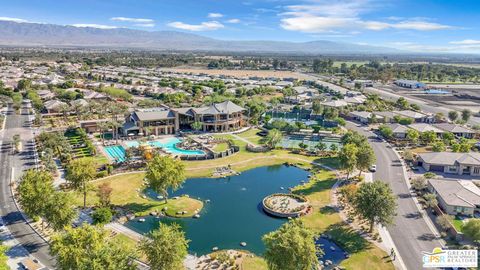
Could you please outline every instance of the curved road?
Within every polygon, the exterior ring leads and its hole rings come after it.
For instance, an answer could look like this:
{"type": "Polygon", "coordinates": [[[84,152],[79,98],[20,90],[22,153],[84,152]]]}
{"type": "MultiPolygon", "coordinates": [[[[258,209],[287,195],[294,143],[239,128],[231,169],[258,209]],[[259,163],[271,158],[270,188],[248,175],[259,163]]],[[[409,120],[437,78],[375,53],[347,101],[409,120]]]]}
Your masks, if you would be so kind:
{"type": "Polygon", "coordinates": [[[22,108],[22,113],[26,113],[20,115],[16,115],[9,105],[5,126],[5,130],[1,132],[0,139],[1,143],[0,152],[0,176],[1,181],[0,185],[1,189],[0,196],[0,214],[5,225],[13,236],[23,248],[27,250],[30,254],[48,268],[54,269],[55,261],[49,253],[49,249],[48,245],[28,224],[24,219],[21,213],[14,202],[9,185],[11,180],[18,180],[23,170],[30,168],[35,165],[35,154],[33,142],[33,134],[30,126],[29,115],[27,115],[27,110],[22,108]],[[20,134],[24,151],[18,154],[12,154],[12,137],[16,134],[20,134]]]}
{"type": "Polygon", "coordinates": [[[423,217],[410,194],[409,188],[407,186],[402,164],[395,153],[386,142],[377,139],[374,133],[348,121],[347,128],[354,130],[368,137],[377,159],[377,170],[374,176],[374,181],[383,181],[389,184],[393,191],[397,196],[397,215],[394,219],[394,223],[387,228],[405,265],[408,270],[413,270],[422,269],[422,252],[430,252],[436,247],[443,247],[442,243],[432,230],[428,223],[430,221],[423,217]]]}

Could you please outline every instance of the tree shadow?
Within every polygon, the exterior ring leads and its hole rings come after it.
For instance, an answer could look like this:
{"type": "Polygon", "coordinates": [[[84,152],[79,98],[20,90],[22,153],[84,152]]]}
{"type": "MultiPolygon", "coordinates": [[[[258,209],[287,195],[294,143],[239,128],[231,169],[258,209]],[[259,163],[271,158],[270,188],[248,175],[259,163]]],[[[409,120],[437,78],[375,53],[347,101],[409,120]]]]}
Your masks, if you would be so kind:
{"type": "Polygon", "coordinates": [[[329,214],[333,214],[338,212],[336,208],[332,207],[327,205],[328,206],[324,206],[319,209],[319,212],[322,214],[328,215],[329,214]]]}
{"type": "Polygon", "coordinates": [[[360,252],[365,250],[371,248],[371,243],[365,239],[357,232],[351,228],[345,225],[339,224],[338,223],[329,226],[326,231],[327,234],[331,236],[334,241],[346,251],[351,254],[360,252]]]}
{"type": "MultiPolygon", "coordinates": [[[[313,162],[321,164],[329,167],[335,169],[339,169],[340,167],[340,165],[337,157],[335,156],[333,157],[320,157],[314,160],[313,162]]],[[[323,167],[322,169],[324,169],[323,167]]]]}
{"type": "Polygon", "coordinates": [[[440,238],[431,233],[426,233],[421,235],[420,236],[416,238],[423,241],[431,241],[439,239],[440,238]]]}
{"type": "Polygon", "coordinates": [[[334,185],[337,180],[334,178],[328,178],[328,179],[316,181],[315,180],[311,180],[315,182],[303,188],[301,187],[293,192],[293,193],[306,196],[314,193],[321,192],[325,190],[329,190],[334,185]]]}
{"type": "Polygon", "coordinates": [[[157,208],[162,206],[157,203],[136,203],[132,202],[134,203],[129,203],[122,205],[122,206],[130,211],[138,213],[141,212],[145,212],[156,207],[157,208]]]}

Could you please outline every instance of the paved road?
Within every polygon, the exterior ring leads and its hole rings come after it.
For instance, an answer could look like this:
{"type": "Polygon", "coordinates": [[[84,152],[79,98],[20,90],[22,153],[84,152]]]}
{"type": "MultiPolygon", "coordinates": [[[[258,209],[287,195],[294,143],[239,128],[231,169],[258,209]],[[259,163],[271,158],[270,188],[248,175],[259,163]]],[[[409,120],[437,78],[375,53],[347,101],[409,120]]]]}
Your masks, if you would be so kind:
{"type": "MultiPolygon", "coordinates": [[[[432,252],[433,248],[442,246],[441,242],[437,239],[428,225],[426,220],[421,215],[410,194],[400,161],[392,149],[390,149],[387,143],[376,139],[369,139],[377,158],[377,171],[374,175],[374,180],[389,183],[393,191],[397,196],[397,215],[394,220],[394,225],[388,227],[389,232],[408,270],[413,270],[422,269],[422,251],[432,252]]],[[[368,137],[376,136],[370,131],[366,131],[363,127],[359,127],[349,122],[347,128],[354,130],[368,137]]]]}
{"type": "MultiPolygon", "coordinates": [[[[29,126],[29,115],[17,115],[9,108],[5,125],[5,130],[1,132],[0,138],[0,177],[1,181],[0,186],[1,190],[0,195],[0,214],[6,226],[10,232],[15,238],[31,255],[37,259],[44,265],[53,270],[55,261],[49,254],[48,244],[38,236],[30,226],[26,223],[14,202],[9,185],[12,177],[16,180],[21,176],[22,171],[35,165],[34,158],[33,137],[31,128],[29,126]],[[23,151],[18,154],[12,154],[12,137],[16,134],[20,134],[23,146],[23,151]]],[[[27,111],[22,109],[23,114],[27,111]]]]}

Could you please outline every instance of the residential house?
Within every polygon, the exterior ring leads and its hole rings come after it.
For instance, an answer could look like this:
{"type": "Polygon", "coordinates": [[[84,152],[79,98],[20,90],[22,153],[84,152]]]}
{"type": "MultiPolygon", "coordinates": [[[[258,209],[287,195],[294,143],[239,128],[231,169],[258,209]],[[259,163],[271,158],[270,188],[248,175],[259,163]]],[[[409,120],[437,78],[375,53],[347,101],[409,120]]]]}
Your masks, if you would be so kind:
{"type": "Polygon", "coordinates": [[[400,139],[401,140],[406,139],[407,135],[407,132],[409,128],[407,126],[399,124],[388,124],[390,125],[386,125],[391,129],[393,133],[393,137],[396,139],[400,139]]]}
{"type": "Polygon", "coordinates": [[[370,112],[364,111],[353,111],[349,113],[349,116],[354,120],[359,122],[363,124],[367,124],[370,123],[371,119],[375,119],[377,122],[382,119],[381,118],[370,112]]]}
{"type": "Polygon", "coordinates": [[[333,101],[323,102],[320,104],[326,107],[337,108],[345,107],[349,104],[346,101],[342,100],[331,100],[333,101]]]}
{"type": "Polygon", "coordinates": [[[440,137],[446,132],[432,125],[424,123],[415,123],[413,124],[408,125],[408,127],[417,131],[421,133],[429,131],[433,131],[439,137],[440,137]]]}
{"type": "Polygon", "coordinates": [[[460,125],[449,123],[442,123],[440,124],[434,124],[435,127],[444,131],[447,132],[453,133],[456,137],[461,137],[469,139],[473,138],[475,136],[476,132],[470,129],[460,125]]]}
{"type": "Polygon", "coordinates": [[[395,114],[403,118],[408,118],[413,119],[414,122],[419,123],[433,123],[435,120],[433,116],[418,112],[409,110],[403,110],[401,111],[393,111],[395,114]]]}
{"type": "Polygon", "coordinates": [[[379,111],[377,112],[373,112],[375,115],[379,117],[380,121],[380,122],[385,123],[393,123],[395,122],[394,118],[397,114],[391,111],[379,111]]]}
{"type": "Polygon", "coordinates": [[[46,111],[48,114],[55,113],[60,113],[63,106],[67,106],[68,105],[64,102],[57,100],[49,100],[43,103],[46,111]]]}
{"type": "Polygon", "coordinates": [[[37,93],[41,100],[44,101],[52,99],[56,96],[55,95],[52,91],[48,90],[44,89],[46,90],[41,90],[37,91],[37,93]]]}
{"type": "Polygon", "coordinates": [[[463,215],[472,216],[480,210],[480,189],[471,181],[463,180],[428,179],[428,189],[437,196],[437,200],[441,208],[449,215],[463,215]]]}
{"type": "Polygon", "coordinates": [[[348,96],[344,98],[344,101],[350,104],[361,104],[365,103],[366,99],[366,97],[362,95],[358,95],[356,96],[352,96],[348,97],[348,96]]]}
{"type": "Polygon", "coordinates": [[[465,153],[449,152],[432,152],[428,153],[422,153],[418,154],[417,161],[418,166],[423,167],[426,171],[439,172],[451,174],[466,175],[476,176],[480,176],[480,153],[476,152],[465,153]]]}

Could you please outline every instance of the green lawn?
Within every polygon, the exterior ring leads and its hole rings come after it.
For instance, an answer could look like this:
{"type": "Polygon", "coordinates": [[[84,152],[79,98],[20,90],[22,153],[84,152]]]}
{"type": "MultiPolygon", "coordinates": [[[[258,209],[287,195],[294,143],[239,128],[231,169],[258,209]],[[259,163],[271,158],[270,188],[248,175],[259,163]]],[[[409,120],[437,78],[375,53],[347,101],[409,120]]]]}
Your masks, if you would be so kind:
{"type": "MultiPolygon", "coordinates": [[[[142,186],[144,175],[144,173],[136,173],[132,174],[120,175],[93,182],[93,190],[88,193],[87,198],[87,205],[94,205],[98,204],[98,199],[95,193],[96,187],[103,183],[109,183],[113,190],[111,196],[111,200],[112,204],[126,208],[135,213],[135,215],[140,216],[148,215],[151,211],[160,211],[166,207],[166,214],[173,217],[190,217],[195,214],[195,210],[199,210],[203,208],[203,202],[192,198],[183,197],[183,196],[176,200],[170,199],[167,202],[154,200],[147,198],[143,198],[137,190],[143,190],[144,186],[142,186]],[[176,215],[180,211],[187,211],[187,214],[183,215],[176,215]]],[[[81,194],[75,193],[76,204],[80,206],[83,204],[83,198],[81,194]]]]}
{"type": "Polygon", "coordinates": [[[217,143],[213,149],[215,152],[221,152],[226,151],[229,147],[228,143],[219,143],[218,144],[217,143]]]}
{"type": "Polygon", "coordinates": [[[243,270],[268,270],[268,267],[266,262],[260,257],[254,256],[256,257],[250,258],[245,258],[242,263],[241,268],[243,270]]]}
{"type": "Polygon", "coordinates": [[[141,252],[137,249],[138,244],[137,241],[121,233],[116,233],[112,238],[113,242],[119,243],[121,245],[127,249],[134,251],[135,251],[135,257],[141,259],[139,260],[145,261],[145,259],[141,252]]]}
{"type": "Polygon", "coordinates": [[[452,223],[455,228],[458,232],[461,232],[462,230],[463,224],[463,220],[460,219],[456,217],[452,220],[452,223]]]}
{"type": "MultiPolygon", "coordinates": [[[[184,161],[187,169],[187,177],[210,176],[212,168],[231,164],[236,171],[242,171],[261,166],[274,165],[289,162],[297,164],[301,167],[315,171],[312,181],[294,189],[294,192],[306,196],[314,209],[312,213],[301,218],[307,226],[317,233],[329,233],[337,243],[350,253],[351,257],[343,261],[341,265],[349,269],[369,270],[374,269],[394,269],[385,252],[363,238],[343,223],[339,215],[328,206],[331,200],[331,188],[336,181],[334,172],[321,169],[311,165],[310,162],[316,162],[333,167],[338,165],[336,158],[327,158],[309,157],[291,153],[285,150],[275,150],[265,153],[251,153],[243,150],[232,156],[216,160],[198,161],[184,161]]],[[[140,213],[147,213],[156,207],[161,208],[165,207],[159,202],[141,198],[135,190],[142,187],[144,173],[136,173],[112,177],[102,181],[109,181],[114,189],[112,200],[114,204],[126,206],[140,213]]],[[[259,256],[245,261],[242,269],[266,269],[265,263],[259,256]]],[[[169,209],[183,209],[188,208],[189,213],[198,206],[192,207],[190,201],[184,204],[177,200],[175,205],[168,205],[169,209]]],[[[96,199],[94,194],[89,194],[89,203],[96,199]]],[[[94,183],[98,185],[99,181],[94,183]]]]}
{"type": "Polygon", "coordinates": [[[310,182],[302,186],[295,188],[293,192],[298,194],[305,195],[313,207],[313,213],[301,218],[308,227],[318,234],[327,233],[332,236],[332,239],[344,249],[351,254],[351,257],[343,261],[340,265],[348,269],[369,269],[394,269],[393,264],[384,258],[387,254],[376,246],[366,240],[348,226],[343,223],[338,213],[328,206],[331,200],[331,188],[336,181],[335,173],[331,171],[319,170],[310,182]]]}

